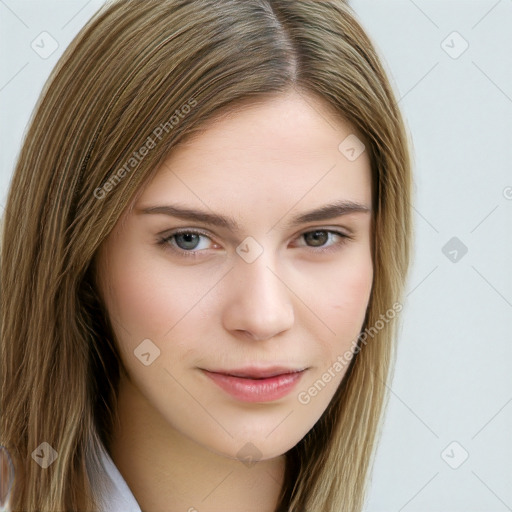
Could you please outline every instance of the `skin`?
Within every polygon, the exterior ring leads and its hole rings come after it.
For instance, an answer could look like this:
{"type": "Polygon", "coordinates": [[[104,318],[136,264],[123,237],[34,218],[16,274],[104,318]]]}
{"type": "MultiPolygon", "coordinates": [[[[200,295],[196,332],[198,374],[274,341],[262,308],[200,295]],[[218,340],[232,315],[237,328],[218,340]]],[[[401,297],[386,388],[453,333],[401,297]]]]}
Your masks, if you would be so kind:
{"type": "MultiPolygon", "coordinates": [[[[371,207],[371,165],[366,150],[352,162],[337,147],[348,135],[356,133],[352,126],[334,117],[319,99],[294,93],[282,94],[219,119],[190,142],[174,149],[136,200],[133,210],[127,209],[98,253],[99,287],[113,325],[126,375],[121,377],[118,408],[119,421],[110,450],[113,459],[144,512],[272,511],[276,505],[284,474],[284,454],[302,439],[323,414],[347,370],[346,364],[306,405],[298,400],[299,393],[308,390],[354,342],[360,332],[370,296],[373,277],[371,250],[371,211],[354,212],[326,220],[306,222],[287,229],[286,223],[294,216],[342,199],[371,207]],[[234,369],[253,364],[307,367],[295,389],[276,401],[252,403],[239,401],[218,387],[201,369],[234,369]],[[146,207],[175,204],[232,217],[240,226],[240,233],[221,227],[165,215],[138,213],[146,207]],[[159,356],[146,367],[133,353],[145,338],[161,350],[159,356]],[[252,237],[264,251],[250,264],[235,251],[248,236],[252,237]],[[179,227],[204,231],[207,236],[169,239],[164,246],[157,242],[179,227]],[[239,451],[244,447],[253,455],[254,464],[243,464],[239,451]],[[183,252],[197,252],[197,258],[181,256],[171,248],[183,252]],[[321,230],[319,241],[303,234],[321,230]],[[351,238],[324,233],[329,230],[340,231],[351,238]]],[[[254,255],[258,245],[252,245],[248,253],[254,255]]]]}

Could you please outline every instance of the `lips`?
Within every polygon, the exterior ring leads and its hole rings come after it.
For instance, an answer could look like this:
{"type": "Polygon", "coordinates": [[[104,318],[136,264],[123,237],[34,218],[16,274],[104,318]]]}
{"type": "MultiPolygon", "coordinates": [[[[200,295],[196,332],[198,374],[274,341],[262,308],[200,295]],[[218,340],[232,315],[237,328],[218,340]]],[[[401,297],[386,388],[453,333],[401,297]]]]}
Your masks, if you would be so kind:
{"type": "Polygon", "coordinates": [[[230,370],[202,370],[204,374],[220,388],[232,397],[240,401],[247,402],[268,402],[277,400],[286,396],[292,391],[308,368],[295,368],[275,367],[259,368],[251,367],[247,368],[230,370]]]}

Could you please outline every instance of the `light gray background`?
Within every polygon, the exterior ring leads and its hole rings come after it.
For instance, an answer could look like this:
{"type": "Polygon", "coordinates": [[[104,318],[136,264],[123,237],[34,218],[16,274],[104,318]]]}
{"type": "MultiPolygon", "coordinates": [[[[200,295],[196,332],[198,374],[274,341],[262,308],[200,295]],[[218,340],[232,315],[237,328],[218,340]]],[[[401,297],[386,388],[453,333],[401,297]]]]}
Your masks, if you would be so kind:
{"type": "MultiPolygon", "coordinates": [[[[500,512],[512,509],[512,271],[512,40],[512,0],[468,1],[399,0],[387,1],[352,0],[351,4],[377,47],[391,78],[414,143],[416,249],[402,319],[398,361],[381,443],[377,454],[366,512],[500,512]]],[[[99,0],[0,0],[0,140],[1,146],[0,207],[4,205],[8,184],[30,114],[49,72],[76,33],[103,2],[99,0]],[[59,47],[45,59],[39,53],[51,50],[52,37],[59,47]],[[30,45],[39,45],[38,54],[30,45]]]]}

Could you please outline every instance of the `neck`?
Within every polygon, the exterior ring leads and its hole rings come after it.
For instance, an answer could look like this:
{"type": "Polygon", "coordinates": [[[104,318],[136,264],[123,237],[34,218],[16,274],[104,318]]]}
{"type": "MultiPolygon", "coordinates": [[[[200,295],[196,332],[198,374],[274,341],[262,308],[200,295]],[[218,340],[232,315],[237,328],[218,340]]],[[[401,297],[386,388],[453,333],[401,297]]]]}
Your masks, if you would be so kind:
{"type": "Polygon", "coordinates": [[[274,512],[283,482],[285,466],[285,455],[273,459],[263,460],[249,466],[238,460],[229,458],[209,450],[175,429],[152,407],[132,383],[123,375],[120,382],[118,401],[118,423],[115,427],[110,452],[112,459],[144,512],[274,512]]]}

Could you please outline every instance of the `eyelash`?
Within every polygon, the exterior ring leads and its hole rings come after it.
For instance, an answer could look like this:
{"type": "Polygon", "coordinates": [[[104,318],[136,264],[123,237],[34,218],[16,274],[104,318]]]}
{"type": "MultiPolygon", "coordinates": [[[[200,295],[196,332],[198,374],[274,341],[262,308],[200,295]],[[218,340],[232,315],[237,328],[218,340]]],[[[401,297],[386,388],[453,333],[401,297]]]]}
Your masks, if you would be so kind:
{"type": "MultiPolygon", "coordinates": [[[[179,256],[184,257],[199,258],[199,253],[204,250],[192,250],[188,251],[172,246],[169,242],[176,236],[183,234],[194,234],[203,236],[207,238],[212,239],[209,235],[201,231],[190,229],[184,229],[172,232],[170,235],[158,239],[157,245],[162,246],[164,250],[169,250],[179,256]]],[[[320,247],[304,246],[316,253],[327,253],[335,251],[339,249],[350,240],[352,240],[352,237],[343,232],[327,229],[313,229],[302,233],[299,237],[301,237],[309,233],[320,232],[330,233],[342,237],[339,241],[327,247],[320,247]]]]}

